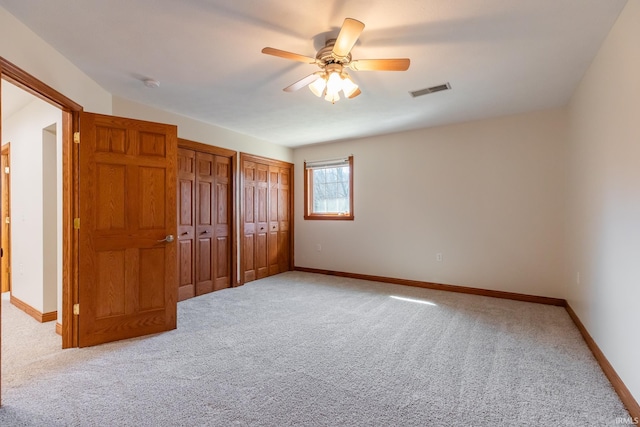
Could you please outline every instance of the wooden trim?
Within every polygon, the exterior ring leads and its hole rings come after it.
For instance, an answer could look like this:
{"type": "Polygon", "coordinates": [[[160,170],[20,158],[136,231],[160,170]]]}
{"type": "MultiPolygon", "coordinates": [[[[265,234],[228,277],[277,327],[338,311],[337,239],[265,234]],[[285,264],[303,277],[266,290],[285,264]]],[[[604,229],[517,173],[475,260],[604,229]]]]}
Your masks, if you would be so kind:
{"type": "Polygon", "coordinates": [[[410,286],[430,289],[453,292],[484,296],[528,302],[565,307],[567,301],[563,299],[516,293],[453,285],[387,277],[335,271],[295,266],[294,270],[299,271],[358,279],[372,281],[394,284],[410,286]]]}
{"type": "Polygon", "coordinates": [[[64,110],[80,111],[84,108],[54,89],[29,74],[0,56],[0,69],[3,77],[7,80],[24,90],[41,99],[55,106],[64,110]]]}
{"type": "Polygon", "coordinates": [[[304,168],[303,173],[304,181],[303,183],[304,187],[303,191],[304,203],[304,214],[303,218],[306,220],[346,220],[350,221],[354,220],[354,179],[353,156],[348,157],[350,170],[349,179],[349,187],[350,195],[349,197],[350,211],[348,215],[342,215],[334,213],[323,213],[325,214],[311,212],[311,203],[309,189],[313,184],[312,180],[311,169],[307,169],[305,161],[303,166],[304,168]]]}
{"type": "Polygon", "coordinates": [[[303,220],[307,220],[309,216],[309,210],[310,212],[309,205],[310,203],[309,200],[310,197],[308,188],[309,190],[310,181],[313,179],[309,177],[310,173],[306,166],[306,161],[304,161],[303,164],[303,220]]]}
{"type": "MultiPolygon", "coordinates": [[[[7,227],[7,247],[5,247],[3,256],[6,260],[8,270],[7,277],[7,283],[2,282],[0,287],[3,292],[11,291],[12,287],[11,256],[11,226],[7,227]]],[[[2,197],[0,204],[4,205],[4,194],[7,193],[7,203],[5,215],[11,219],[11,197],[10,190],[11,176],[9,173],[3,181],[6,181],[8,188],[3,192],[0,186],[0,197],[2,197]]],[[[7,156],[7,161],[5,166],[11,168],[11,158],[10,149],[11,143],[9,142],[1,146],[0,156],[7,156]]],[[[2,241],[2,235],[0,232],[0,241],[2,241]]],[[[5,227],[0,223],[0,227],[3,228],[5,227]]],[[[4,272],[0,272],[3,276],[4,279],[4,272]]],[[[0,170],[0,174],[4,172],[0,170]]]]}
{"type": "Polygon", "coordinates": [[[338,220],[344,220],[351,221],[355,220],[353,215],[347,215],[325,214],[311,214],[304,216],[305,221],[306,220],[329,220],[333,221],[338,220]]]}
{"type": "Polygon", "coordinates": [[[77,347],[78,343],[77,339],[78,323],[77,319],[73,314],[73,304],[78,302],[78,230],[74,230],[72,226],[72,219],[78,211],[78,178],[77,174],[79,149],[77,145],[73,143],[73,132],[79,130],[79,113],[83,111],[83,107],[0,56],[0,76],[5,79],[62,110],[63,178],[63,279],[62,302],[62,348],[77,347]]]}
{"type": "Polygon", "coordinates": [[[245,284],[244,259],[244,209],[244,173],[243,164],[245,156],[241,153],[237,157],[237,167],[238,181],[237,194],[238,206],[237,204],[238,212],[238,243],[239,247],[237,248],[238,258],[238,263],[237,270],[238,274],[237,281],[237,286],[242,286],[245,284]]]}
{"type": "Polygon", "coordinates": [[[79,156],[79,147],[73,143],[73,133],[77,128],[79,122],[78,117],[79,113],[74,113],[63,113],[63,151],[62,155],[63,169],[62,185],[63,189],[63,276],[61,330],[62,342],[62,348],[78,347],[78,327],[77,318],[73,314],[73,304],[78,301],[78,246],[79,230],[75,230],[72,226],[73,220],[78,211],[78,182],[77,171],[79,156]]]}
{"type": "Polygon", "coordinates": [[[62,324],[58,322],[56,322],[55,326],[55,330],[56,334],[61,335],[62,335],[62,324]]]}
{"type": "Polygon", "coordinates": [[[289,270],[294,270],[295,266],[295,258],[294,260],[295,249],[294,245],[295,241],[295,222],[294,218],[295,214],[294,212],[295,206],[295,190],[294,186],[295,178],[295,165],[290,163],[290,198],[289,196],[290,202],[289,208],[290,218],[289,226],[290,234],[290,240],[289,244],[290,250],[290,257],[289,270]]]}
{"type": "Polygon", "coordinates": [[[238,257],[238,248],[239,228],[238,224],[241,224],[238,207],[240,203],[239,184],[238,186],[240,168],[238,166],[239,157],[237,152],[233,152],[230,160],[232,167],[231,173],[232,179],[232,225],[231,233],[232,237],[231,247],[232,255],[232,261],[231,284],[230,282],[231,287],[239,286],[238,257]]]}
{"type": "Polygon", "coordinates": [[[605,356],[587,330],[571,306],[567,303],[565,307],[569,315],[582,335],[585,341],[604,373],[608,379],[632,418],[637,420],[640,419],[640,406],[605,356]]]}
{"type": "Polygon", "coordinates": [[[57,320],[57,311],[52,311],[54,312],[43,313],[40,322],[43,323],[57,320]]]}
{"type": "Polygon", "coordinates": [[[43,323],[56,320],[57,318],[57,311],[43,313],[21,300],[17,298],[12,294],[10,296],[10,303],[16,307],[29,315],[39,322],[43,323]]]}
{"type": "MultiPolygon", "coordinates": [[[[2,101],[1,103],[2,95],[2,91],[1,89],[2,85],[0,81],[0,142],[1,144],[2,130],[2,119],[1,121],[2,113],[2,101]]],[[[1,365],[2,367],[1,358],[2,351],[0,351],[0,408],[2,404],[2,372],[1,365]]],[[[1,349],[2,333],[1,335],[2,325],[2,304],[0,304],[0,347],[1,349]]],[[[0,61],[0,80],[1,80],[3,72],[3,63],[5,62],[0,61]]],[[[2,234],[2,229],[0,226],[0,241],[2,234]]],[[[0,186],[2,185],[0,181],[0,186]]]]}
{"type": "Polygon", "coordinates": [[[264,164],[272,166],[277,166],[282,167],[283,165],[289,167],[293,167],[293,164],[285,161],[273,159],[256,155],[240,152],[240,158],[241,162],[246,160],[264,164]]]}
{"type": "Polygon", "coordinates": [[[184,139],[178,137],[178,147],[203,152],[210,154],[222,156],[231,158],[237,154],[236,151],[223,148],[202,143],[184,139]]]}

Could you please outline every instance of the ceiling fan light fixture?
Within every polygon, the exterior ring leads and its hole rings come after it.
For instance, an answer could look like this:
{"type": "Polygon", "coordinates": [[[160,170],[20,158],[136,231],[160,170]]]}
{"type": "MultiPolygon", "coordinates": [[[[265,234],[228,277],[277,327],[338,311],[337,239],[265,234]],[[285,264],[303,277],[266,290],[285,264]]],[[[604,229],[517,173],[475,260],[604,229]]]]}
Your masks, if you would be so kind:
{"type": "Polygon", "coordinates": [[[327,91],[327,93],[324,99],[327,101],[331,102],[333,104],[341,99],[339,95],[338,92],[331,93],[327,91]]]}
{"type": "Polygon", "coordinates": [[[320,97],[323,95],[327,83],[325,79],[325,76],[321,76],[308,86],[311,91],[315,96],[320,97]]]}
{"type": "Polygon", "coordinates": [[[286,92],[294,92],[307,85],[315,96],[321,97],[330,102],[334,103],[340,99],[339,93],[341,90],[346,98],[351,99],[359,96],[362,92],[345,71],[345,67],[355,71],[406,71],[410,65],[410,58],[372,59],[365,59],[353,60],[351,50],[357,42],[364,28],[364,23],[352,18],[346,18],[343,23],[336,38],[326,39],[324,47],[317,51],[315,58],[268,47],[262,48],[262,53],[309,64],[314,64],[320,67],[321,71],[311,74],[283,89],[286,92]]]}
{"type": "Polygon", "coordinates": [[[330,72],[327,81],[326,89],[327,91],[327,95],[332,94],[338,95],[338,93],[342,88],[342,78],[338,72],[330,72]]]}
{"type": "Polygon", "coordinates": [[[355,93],[358,89],[358,85],[353,82],[350,78],[348,74],[347,75],[346,73],[342,75],[342,88],[344,95],[348,98],[355,93]]]}

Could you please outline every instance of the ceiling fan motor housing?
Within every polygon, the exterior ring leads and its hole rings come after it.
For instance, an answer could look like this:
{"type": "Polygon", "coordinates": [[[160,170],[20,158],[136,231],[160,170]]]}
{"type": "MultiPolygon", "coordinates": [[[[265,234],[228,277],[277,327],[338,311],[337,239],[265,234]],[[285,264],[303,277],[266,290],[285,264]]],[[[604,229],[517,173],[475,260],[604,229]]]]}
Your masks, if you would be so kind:
{"type": "Polygon", "coordinates": [[[346,57],[337,57],[333,52],[333,50],[336,40],[335,38],[327,40],[324,47],[318,51],[316,55],[316,59],[324,65],[336,63],[345,65],[350,64],[352,57],[350,52],[346,57]]]}

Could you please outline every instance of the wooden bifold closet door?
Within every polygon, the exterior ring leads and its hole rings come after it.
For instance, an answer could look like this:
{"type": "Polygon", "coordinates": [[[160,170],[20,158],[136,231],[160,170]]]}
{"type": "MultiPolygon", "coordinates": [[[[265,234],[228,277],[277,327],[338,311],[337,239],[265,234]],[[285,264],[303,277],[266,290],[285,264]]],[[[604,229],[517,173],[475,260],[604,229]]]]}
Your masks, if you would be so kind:
{"type": "Polygon", "coordinates": [[[292,247],[292,191],[291,179],[293,171],[293,164],[249,155],[242,153],[241,157],[242,179],[242,241],[241,252],[242,266],[241,271],[243,283],[291,270],[293,266],[292,247]]]}
{"type": "MultiPolygon", "coordinates": [[[[233,162],[234,156],[230,153],[216,154],[191,148],[197,143],[191,143],[187,148],[184,140],[180,140],[180,147],[178,151],[178,254],[179,258],[178,291],[178,301],[233,286],[232,249],[232,196],[233,192],[232,179],[233,162]]],[[[197,146],[202,149],[213,150],[213,148],[197,146]]]]}

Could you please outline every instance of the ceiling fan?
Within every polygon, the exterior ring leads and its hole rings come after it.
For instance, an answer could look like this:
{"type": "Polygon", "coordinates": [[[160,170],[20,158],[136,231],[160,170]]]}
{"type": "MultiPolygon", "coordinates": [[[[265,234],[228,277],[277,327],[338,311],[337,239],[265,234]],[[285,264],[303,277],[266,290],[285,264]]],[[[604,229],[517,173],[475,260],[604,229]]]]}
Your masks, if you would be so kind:
{"type": "Polygon", "coordinates": [[[352,60],[351,51],[363,30],[365,25],[360,21],[350,18],[346,18],[336,39],[327,39],[325,46],[317,52],[315,58],[268,47],[262,48],[262,53],[300,62],[318,65],[322,70],[311,74],[283,89],[286,93],[296,91],[307,85],[318,98],[324,95],[325,100],[334,103],[340,99],[339,93],[341,90],[348,99],[358,96],[361,92],[357,85],[353,82],[347,72],[346,68],[356,71],[406,71],[411,63],[409,58],[383,59],[366,59],[352,60]]]}

